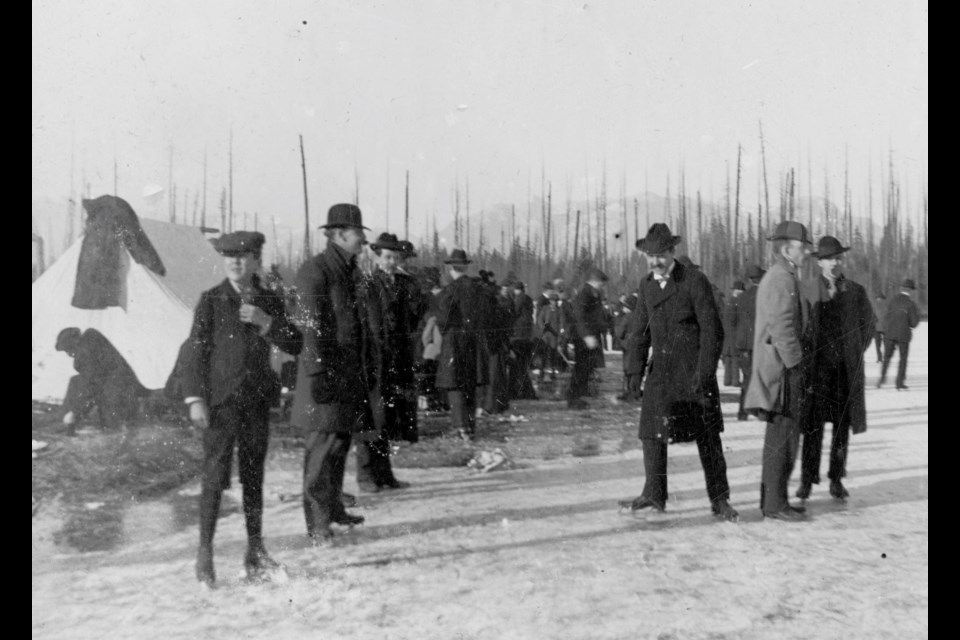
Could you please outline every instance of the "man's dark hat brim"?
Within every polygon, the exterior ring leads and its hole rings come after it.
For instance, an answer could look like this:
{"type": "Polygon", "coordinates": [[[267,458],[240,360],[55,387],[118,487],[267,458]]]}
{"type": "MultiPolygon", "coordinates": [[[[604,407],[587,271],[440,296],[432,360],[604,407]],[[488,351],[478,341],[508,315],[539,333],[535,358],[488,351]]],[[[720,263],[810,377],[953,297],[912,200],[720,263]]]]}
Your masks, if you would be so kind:
{"type": "Polygon", "coordinates": [[[451,265],[467,265],[472,263],[472,261],[468,259],[464,250],[460,249],[454,249],[451,254],[450,258],[444,261],[444,264],[451,265]]]}
{"type": "Polygon", "coordinates": [[[832,236],[823,236],[818,243],[818,250],[810,255],[817,259],[827,259],[850,250],[851,247],[843,247],[839,240],[832,236]]]}
{"type": "Polygon", "coordinates": [[[673,235],[666,224],[662,223],[655,223],[650,228],[646,236],[637,240],[635,244],[636,248],[641,251],[648,254],[657,254],[669,251],[682,241],[681,236],[673,235]]]}
{"type": "Polygon", "coordinates": [[[243,255],[251,252],[255,253],[260,251],[265,243],[265,235],[259,232],[243,231],[239,231],[231,233],[224,234],[214,240],[213,245],[216,251],[222,255],[228,257],[233,257],[243,255]]]}
{"type": "Polygon", "coordinates": [[[326,224],[318,226],[321,228],[357,228],[365,230],[371,230],[362,224],[362,214],[360,208],[352,204],[342,203],[333,205],[328,212],[328,218],[326,224]]]}
{"type": "Polygon", "coordinates": [[[771,241],[782,240],[797,240],[803,243],[812,245],[813,243],[806,228],[803,224],[793,220],[785,220],[777,224],[773,234],[766,239],[771,241]]]}
{"type": "Polygon", "coordinates": [[[370,244],[370,248],[374,250],[380,250],[385,249],[398,252],[404,252],[404,247],[402,242],[398,240],[396,235],[384,232],[380,234],[375,242],[370,244]]]}

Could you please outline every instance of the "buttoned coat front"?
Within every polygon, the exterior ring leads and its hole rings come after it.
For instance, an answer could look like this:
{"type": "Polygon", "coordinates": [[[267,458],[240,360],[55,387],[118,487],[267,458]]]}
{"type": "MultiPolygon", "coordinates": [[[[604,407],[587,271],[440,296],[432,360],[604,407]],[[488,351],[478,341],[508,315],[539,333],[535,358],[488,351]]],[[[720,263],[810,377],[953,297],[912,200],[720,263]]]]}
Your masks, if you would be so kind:
{"type": "Polygon", "coordinates": [[[752,368],[750,382],[744,401],[744,408],[748,411],[772,413],[782,413],[784,409],[784,371],[801,365],[804,357],[802,334],[804,323],[799,286],[796,274],[796,267],[780,256],[764,275],[757,288],[757,296],[752,368]]]}
{"type": "Polygon", "coordinates": [[[723,343],[723,330],[715,299],[708,279],[701,273],[676,262],[664,288],[649,274],[641,282],[628,347],[636,351],[643,371],[649,356],[652,365],[644,389],[641,410],[639,438],[681,442],[692,441],[707,430],[723,432],[723,423],[716,373],[723,343]]]}
{"type": "Polygon", "coordinates": [[[368,394],[376,385],[375,363],[366,316],[358,290],[360,274],[353,259],[331,242],[324,251],[305,263],[297,274],[297,320],[302,326],[304,342],[299,362],[295,397],[291,412],[291,423],[308,431],[346,433],[373,432],[374,426],[368,394]]]}
{"type": "MultiPolygon", "coordinates": [[[[862,433],[867,429],[864,387],[865,380],[863,355],[873,339],[876,323],[874,313],[868,296],[863,286],[840,275],[836,280],[836,292],[832,301],[840,306],[838,315],[841,319],[840,339],[842,343],[838,345],[846,372],[847,387],[843,395],[853,433],[862,433]]],[[[825,343],[827,338],[820,329],[823,306],[831,302],[827,285],[823,275],[801,282],[802,301],[806,308],[805,316],[809,318],[804,342],[810,345],[809,369],[813,398],[828,397],[832,390],[818,391],[818,384],[822,380],[816,375],[822,366],[820,357],[826,358],[826,350],[834,347],[825,343]]],[[[808,403],[808,410],[814,410],[813,403],[808,403]]]]}
{"type": "Polygon", "coordinates": [[[478,360],[484,340],[480,334],[488,329],[483,323],[488,313],[480,285],[464,274],[444,288],[439,295],[439,310],[437,316],[437,324],[442,336],[441,350],[436,381],[436,387],[443,389],[466,389],[487,383],[487,379],[479,374],[485,374],[486,366],[478,372],[478,360]]]}

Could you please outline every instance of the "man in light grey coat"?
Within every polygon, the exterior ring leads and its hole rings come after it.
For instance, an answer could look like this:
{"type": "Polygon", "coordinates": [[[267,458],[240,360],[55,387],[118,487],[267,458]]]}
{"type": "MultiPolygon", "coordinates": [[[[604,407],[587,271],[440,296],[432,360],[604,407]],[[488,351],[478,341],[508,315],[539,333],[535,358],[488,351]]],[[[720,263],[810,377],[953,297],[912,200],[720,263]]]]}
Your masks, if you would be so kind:
{"type": "Polygon", "coordinates": [[[795,221],[784,221],[778,224],[772,236],[775,262],[761,280],[758,288],[751,378],[744,405],[746,410],[767,421],[763,453],[761,488],[761,509],[765,517],[795,522],[804,518],[803,507],[792,507],[788,501],[788,483],[797,457],[799,441],[799,421],[801,417],[804,385],[803,315],[798,278],[798,272],[810,250],[811,241],[804,225],[795,221]]]}

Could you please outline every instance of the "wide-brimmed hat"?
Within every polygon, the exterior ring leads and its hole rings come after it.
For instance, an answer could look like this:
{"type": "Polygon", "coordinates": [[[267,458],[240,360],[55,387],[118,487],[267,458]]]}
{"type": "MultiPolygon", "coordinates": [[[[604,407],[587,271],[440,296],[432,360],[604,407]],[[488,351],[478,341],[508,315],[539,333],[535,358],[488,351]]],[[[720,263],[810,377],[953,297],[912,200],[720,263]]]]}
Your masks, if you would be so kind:
{"type": "Polygon", "coordinates": [[[362,214],[360,208],[355,205],[347,203],[334,204],[329,210],[327,223],[318,228],[329,228],[350,227],[368,230],[370,229],[362,225],[362,214]]]}
{"type": "Polygon", "coordinates": [[[700,265],[694,263],[690,257],[686,255],[682,255],[678,257],[675,260],[685,267],[692,269],[699,269],[700,265]]]}
{"type": "Polygon", "coordinates": [[[745,277],[752,280],[757,280],[763,277],[765,270],[755,264],[748,264],[745,270],[745,277]]]}
{"type": "Polygon", "coordinates": [[[242,255],[251,252],[259,252],[265,242],[265,235],[256,231],[236,231],[236,232],[224,234],[212,241],[212,243],[216,251],[225,256],[229,257],[242,255]]]}
{"type": "Polygon", "coordinates": [[[466,252],[462,249],[454,249],[448,259],[444,261],[444,264],[453,265],[467,265],[473,262],[467,258],[466,252]]]}
{"type": "Polygon", "coordinates": [[[663,253],[670,250],[678,244],[681,240],[681,236],[672,235],[671,231],[667,225],[663,223],[654,223],[648,231],[646,237],[636,240],[636,248],[641,251],[648,254],[656,254],[663,253]]]}
{"type": "Polygon", "coordinates": [[[903,281],[901,288],[906,289],[915,290],[916,288],[915,283],[913,279],[908,278],[903,281]]]}
{"type": "Polygon", "coordinates": [[[817,251],[811,254],[812,257],[819,259],[826,259],[843,253],[849,250],[851,247],[843,247],[838,239],[832,236],[827,235],[822,237],[819,241],[817,251]]]}
{"type": "Polygon", "coordinates": [[[792,220],[786,220],[777,224],[773,233],[768,239],[772,241],[781,240],[798,240],[806,244],[813,244],[806,228],[802,223],[792,220]]]}
{"type": "Polygon", "coordinates": [[[379,235],[376,241],[370,245],[371,249],[376,250],[386,249],[392,251],[403,252],[403,244],[400,242],[395,234],[385,232],[380,234],[379,235]]]}
{"type": "Polygon", "coordinates": [[[401,247],[401,252],[407,257],[415,257],[418,255],[412,242],[405,240],[401,240],[399,243],[401,247]]]}

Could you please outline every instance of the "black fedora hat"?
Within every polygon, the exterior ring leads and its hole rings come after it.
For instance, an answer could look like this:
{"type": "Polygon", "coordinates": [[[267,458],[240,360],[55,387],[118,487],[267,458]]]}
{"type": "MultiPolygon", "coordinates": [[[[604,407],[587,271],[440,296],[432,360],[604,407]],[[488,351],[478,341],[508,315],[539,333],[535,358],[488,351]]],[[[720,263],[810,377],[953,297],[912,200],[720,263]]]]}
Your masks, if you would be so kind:
{"type": "Polygon", "coordinates": [[[798,240],[806,244],[813,244],[806,228],[802,223],[792,220],[784,220],[777,224],[772,235],[767,238],[771,241],[782,240],[798,240]]]}
{"type": "Polygon", "coordinates": [[[819,241],[817,251],[811,254],[812,258],[823,259],[830,258],[848,251],[851,247],[843,247],[839,240],[832,236],[827,235],[822,237],[819,241]]]}
{"type": "Polygon", "coordinates": [[[907,278],[902,282],[901,288],[904,289],[915,290],[916,288],[915,283],[913,279],[907,278]]]}
{"type": "Polygon", "coordinates": [[[451,253],[450,258],[444,261],[444,264],[455,265],[467,265],[473,262],[467,258],[466,252],[462,249],[454,249],[451,253]]]}
{"type": "Polygon", "coordinates": [[[413,244],[413,243],[407,240],[400,240],[399,243],[401,247],[401,252],[407,257],[417,257],[417,253],[413,244]]]}
{"type": "Polygon", "coordinates": [[[318,228],[330,228],[351,227],[369,230],[369,228],[362,225],[362,214],[360,208],[355,205],[346,203],[332,205],[328,211],[328,216],[327,223],[318,228]]]}
{"type": "Polygon", "coordinates": [[[376,250],[386,249],[399,252],[403,251],[403,244],[400,242],[395,234],[385,232],[380,234],[379,235],[375,242],[370,245],[371,249],[376,250]]]}
{"type": "Polygon", "coordinates": [[[646,237],[636,240],[636,248],[641,251],[648,254],[656,254],[663,253],[670,250],[678,244],[681,240],[680,236],[673,235],[666,224],[662,223],[654,223],[648,231],[646,237]]]}

